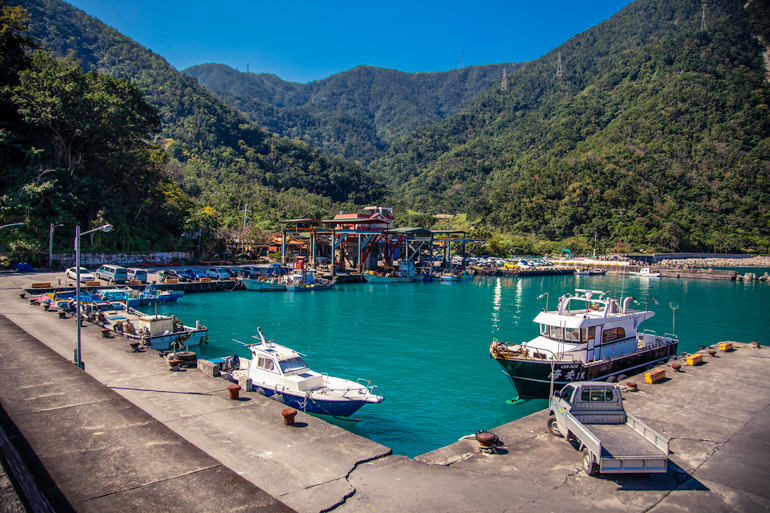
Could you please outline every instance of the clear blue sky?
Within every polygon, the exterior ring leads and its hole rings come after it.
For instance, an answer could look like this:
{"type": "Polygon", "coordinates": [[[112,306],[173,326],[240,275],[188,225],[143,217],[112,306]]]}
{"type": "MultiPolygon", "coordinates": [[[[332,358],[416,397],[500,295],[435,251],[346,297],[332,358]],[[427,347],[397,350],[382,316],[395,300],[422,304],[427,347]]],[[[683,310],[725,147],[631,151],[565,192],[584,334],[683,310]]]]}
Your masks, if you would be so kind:
{"type": "Polygon", "coordinates": [[[465,53],[465,65],[528,61],[539,57],[573,36],[610,17],[628,4],[630,0],[592,0],[587,2],[558,0],[548,2],[519,0],[478,2],[432,1],[348,2],[266,1],[130,0],[69,0],[72,4],[161,55],[179,70],[198,64],[210,62],[223,63],[245,72],[247,63],[250,71],[274,73],[284,80],[309,82],[364,64],[410,72],[444,71],[461,66],[461,52],[465,53]]]}

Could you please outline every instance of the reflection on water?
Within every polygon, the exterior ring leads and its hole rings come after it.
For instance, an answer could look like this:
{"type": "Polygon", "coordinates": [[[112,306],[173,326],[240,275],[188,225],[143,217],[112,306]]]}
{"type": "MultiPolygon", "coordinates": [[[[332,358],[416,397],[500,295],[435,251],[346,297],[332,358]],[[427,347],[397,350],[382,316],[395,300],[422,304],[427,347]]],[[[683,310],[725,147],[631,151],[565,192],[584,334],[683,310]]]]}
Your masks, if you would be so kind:
{"type": "Polygon", "coordinates": [[[496,281],[493,298],[492,328],[493,335],[496,334],[499,328],[499,320],[500,310],[502,299],[502,288],[501,279],[498,277],[496,281]]]}

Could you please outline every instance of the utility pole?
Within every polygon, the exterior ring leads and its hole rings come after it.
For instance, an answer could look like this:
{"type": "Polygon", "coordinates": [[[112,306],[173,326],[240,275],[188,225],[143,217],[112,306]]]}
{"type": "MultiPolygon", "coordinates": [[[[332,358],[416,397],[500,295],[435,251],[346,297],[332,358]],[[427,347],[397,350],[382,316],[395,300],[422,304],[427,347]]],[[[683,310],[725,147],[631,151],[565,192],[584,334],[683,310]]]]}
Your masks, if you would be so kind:
{"type": "Polygon", "coordinates": [[[561,79],[563,75],[562,66],[561,54],[559,51],[558,63],[557,67],[556,76],[561,79]]]}
{"type": "Polygon", "coordinates": [[[707,30],[706,25],[705,13],[706,5],[705,1],[702,5],[702,17],[701,30],[705,31],[707,30]]]}
{"type": "Polygon", "coordinates": [[[52,267],[52,253],[53,239],[54,231],[55,227],[60,227],[64,225],[58,224],[50,223],[49,234],[49,253],[48,266],[50,270],[52,267]]]}
{"type": "Polygon", "coordinates": [[[502,80],[501,89],[504,91],[508,89],[507,72],[505,68],[503,70],[503,76],[502,80]]]}
{"type": "Polygon", "coordinates": [[[248,205],[245,205],[243,212],[244,213],[243,226],[245,229],[247,222],[247,213],[249,213],[252,211],[248,210],[248,205]]]}

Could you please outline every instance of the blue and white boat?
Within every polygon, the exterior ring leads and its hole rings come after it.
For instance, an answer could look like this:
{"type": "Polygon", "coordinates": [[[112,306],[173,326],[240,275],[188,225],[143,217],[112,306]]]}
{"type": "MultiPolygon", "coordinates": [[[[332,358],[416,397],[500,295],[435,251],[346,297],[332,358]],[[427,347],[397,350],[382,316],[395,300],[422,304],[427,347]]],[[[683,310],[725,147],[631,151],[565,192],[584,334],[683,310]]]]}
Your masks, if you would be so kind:
{"type": "Polygon", "coordinates": [[[140,305],[140,300],[138,296],[133,296],[127,289],[105,289],[100,291],[100,293],[107,301],[114,302],[121,302],[130,307],[135,307],[140,305]]]}
{"type": "Polygon", "coordinates": [[[235,356],[210,360],[218,366],[222,377],[237,383],[240,376],[250,377],[255,391],[288,406],[304,412],[346,417],[351,415],[367,403],[380,403],[384,400],[377,387],[360,379],[356,382],[340,378],[333,377],[310,370],[298,352],[270,341],[266,341],[260,329],[257,327],[259,342],[242,345],[248,346],[252,354],[251,360],[235,356]]]}

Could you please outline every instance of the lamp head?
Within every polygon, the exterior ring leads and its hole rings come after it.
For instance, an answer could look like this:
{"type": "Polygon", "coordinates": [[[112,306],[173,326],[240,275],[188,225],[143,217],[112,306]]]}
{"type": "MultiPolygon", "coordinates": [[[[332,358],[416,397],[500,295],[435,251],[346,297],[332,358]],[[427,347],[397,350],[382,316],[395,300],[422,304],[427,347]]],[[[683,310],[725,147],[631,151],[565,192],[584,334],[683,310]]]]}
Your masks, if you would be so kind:
{"type": "Polygon", "coordinates": [[[108,224],[101,227],[100,226],[100,230],[104,232],[108,232],[112,230],[113,226],[114,225],[108,224]]]}

